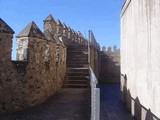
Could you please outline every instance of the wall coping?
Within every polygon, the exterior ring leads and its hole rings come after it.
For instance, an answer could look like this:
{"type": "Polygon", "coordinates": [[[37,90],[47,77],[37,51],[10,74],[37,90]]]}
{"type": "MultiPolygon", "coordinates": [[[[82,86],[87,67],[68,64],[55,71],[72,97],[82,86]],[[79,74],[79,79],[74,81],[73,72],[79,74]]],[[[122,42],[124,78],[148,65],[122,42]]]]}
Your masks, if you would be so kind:
{"type": "Polygon", "coordinates": [[[132,0],[125,0],[125,1],[122,7],[121,11],[120,18],[123,17],[123,16],[130,4],[132,0]]]}

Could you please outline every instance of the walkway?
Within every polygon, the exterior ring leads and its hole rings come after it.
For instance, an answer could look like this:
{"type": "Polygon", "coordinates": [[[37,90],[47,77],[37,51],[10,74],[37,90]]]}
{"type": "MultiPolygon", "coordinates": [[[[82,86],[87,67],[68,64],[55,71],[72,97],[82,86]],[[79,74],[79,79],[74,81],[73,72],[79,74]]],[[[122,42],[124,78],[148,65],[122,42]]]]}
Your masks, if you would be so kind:
{"type": "Polygon", "coordinates": [[[69,88],[67,89],[63,89],[60,93],[60,94],[55,95],[47,100],[46,102],[42,104],[35,107],[29,108],[15,113],[0,115],[0,120],[90,120],[89,98],[88,89],[74,89],[69,88]]]}
{"type": "Polygon", "coordinates": [[[120,100],[120,85],[115,83],[111,84],[111,83],[107,84],[100,84],[101,96],[100,95],[101,99],[101,114],[102,120],[134,120],[131,116],[131,115],[126,109],[124,105],[120,100]]]}

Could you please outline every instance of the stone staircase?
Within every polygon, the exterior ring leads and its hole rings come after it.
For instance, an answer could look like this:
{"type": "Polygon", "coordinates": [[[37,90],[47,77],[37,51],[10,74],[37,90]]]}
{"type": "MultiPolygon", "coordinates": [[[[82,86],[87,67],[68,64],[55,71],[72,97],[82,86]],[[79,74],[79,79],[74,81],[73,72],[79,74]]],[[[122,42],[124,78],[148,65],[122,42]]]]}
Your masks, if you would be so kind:
{"type": "Polygon", "coordinates": [[[64,87],[75,88],[87,88],[89,83],[89,75],[88,58],[88,50],[86,46],[72,46],[67,48],[67,67],[65,79],[63,87],[64,85],[64,87]]]}

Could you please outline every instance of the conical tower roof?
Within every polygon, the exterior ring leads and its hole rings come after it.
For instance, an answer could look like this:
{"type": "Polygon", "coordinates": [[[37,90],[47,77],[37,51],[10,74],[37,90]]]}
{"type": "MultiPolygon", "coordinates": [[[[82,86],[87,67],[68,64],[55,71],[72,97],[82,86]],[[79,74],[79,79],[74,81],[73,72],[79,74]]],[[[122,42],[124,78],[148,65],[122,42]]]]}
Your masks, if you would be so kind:
{"type": "Polygon", "coordinates": [[[55,21],[52,15],[50,13],[44,20],[44,22],[49,21],[55,21]]]}
{"type": "Polygon", "coordinates": [[[0,18],[0,33],[9,33],[14,34],[14,32],[11,27],[0,18]]]}
{"type": "Polygon", "coordinates": [[[16,37],[18,38],[23,37],[34,37],[43,39],[47,39],[46,38],[44,35],[35,23],[34,21],[30,22],[16,37]]]}

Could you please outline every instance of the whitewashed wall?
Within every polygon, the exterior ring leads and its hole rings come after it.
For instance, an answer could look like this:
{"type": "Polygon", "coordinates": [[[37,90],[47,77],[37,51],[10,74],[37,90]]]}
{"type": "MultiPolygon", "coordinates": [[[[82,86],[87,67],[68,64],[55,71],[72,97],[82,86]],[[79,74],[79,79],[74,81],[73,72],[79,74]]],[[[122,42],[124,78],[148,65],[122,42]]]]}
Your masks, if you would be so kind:
{"type": "MultiPolygon", "coordinates": [[[[152,113],[156,115],[158,117],[160,117],[160,0],[126,0],[126,2],[123,7],[121,13],[121,74],[126,74],[127,78],[127,90],[129,90],[133,99],[134,99],[138,98],[140,102],[145,108],[150,109],[152,113]]],[[[142,120],[144,115],[141,115],[142,120]]]]}

